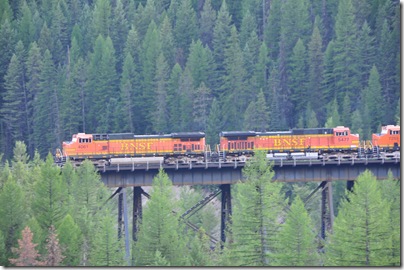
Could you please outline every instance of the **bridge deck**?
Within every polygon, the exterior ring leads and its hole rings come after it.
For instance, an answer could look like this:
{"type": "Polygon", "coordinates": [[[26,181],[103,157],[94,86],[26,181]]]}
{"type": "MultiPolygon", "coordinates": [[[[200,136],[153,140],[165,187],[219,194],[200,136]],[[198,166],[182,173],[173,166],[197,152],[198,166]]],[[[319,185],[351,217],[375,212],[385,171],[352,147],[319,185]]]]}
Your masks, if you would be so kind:
{"type": "MultiPolygon", "coordinates": [[[[148,186],[152,185],[152,180],[157,173],[159,168],[163,168],[172,180],[174,185],[200,185],[223,184],[232,184],[243,179],[242,174],[242,169],[245,165],[245,162],[210,162],[206,163],[173,164],[153,163],[137,164],[139,163],[126,164],[120,164],[98,167],[103,182],[110,187],[139,186],[148,186]]],[[[355,180],[359,174],[368,169],[380,180],[387,179],[388,172],[391,171],[394,178],[400,178],[400,156],[394,158],[372,159],[358,159],[346,160],[342,159],[330,160],[316,160],[318,159],[304,160],[295,159],[291,160],[281,159],[272,161],[274,165],[275,179],[279,181],[290,182],[324,181],[347,180],[355,180]]]]}

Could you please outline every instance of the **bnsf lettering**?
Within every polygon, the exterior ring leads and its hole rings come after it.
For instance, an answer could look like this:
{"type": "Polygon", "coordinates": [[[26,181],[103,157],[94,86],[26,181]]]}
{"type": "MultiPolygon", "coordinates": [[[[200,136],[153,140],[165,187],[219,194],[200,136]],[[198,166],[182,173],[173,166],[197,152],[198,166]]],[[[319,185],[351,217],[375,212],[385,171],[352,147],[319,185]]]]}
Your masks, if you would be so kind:
{"type": "Polygon", "coordinates": [[[151,145],[153,145],[153,143],[147,143],[143,142],[145,143],[122,143],[121,146],[121,151],[134,151],[134,150],[138,151],[151,150],[151,145]]]}
{"type": "Polygon", "coordinates": [[[305,139],[303,138],[298,139],[292,138],[294,139],[286,138],[282,138],[280,139],[274,139],[274,147],[300,147],[298,146],[304,147],[304,145],[305,139]]]}

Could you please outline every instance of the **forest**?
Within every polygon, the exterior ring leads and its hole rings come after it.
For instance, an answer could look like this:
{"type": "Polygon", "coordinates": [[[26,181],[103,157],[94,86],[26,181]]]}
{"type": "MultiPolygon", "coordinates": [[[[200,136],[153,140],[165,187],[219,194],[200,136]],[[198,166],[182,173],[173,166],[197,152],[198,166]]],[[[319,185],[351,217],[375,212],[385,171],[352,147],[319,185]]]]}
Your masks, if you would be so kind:
{"type": "Polygon", "coordinates": [[[130,132],[137,134],[158,134],[174,132],[205,131],[209,145],[217,144],[219,132],[225,130],[285,130],[298,127],[332,127],[343,125],[362,135],[362,139],[369,139],[371,132],[380,132],[380,126],[399,122],[400,100],[400,10],[399,0],[270,0],[142,0],[0,0],[0,152],[9,160],[16,141],[24,141],[31,158],[37,150],[43,159],[77,132],[95,133],[130,132]]]}
{"type": "MultiPolygon", "coordinates": [[[[201,187],[179,188],[173,197],[173,187],[163,170],[156,178],[143,217],[143,226],[153,230],[140,230],[138,242],[131,242],[131,257],[126,260],[123,240],[117,237],[116,205],[105,202],[112,193],[102,183],[90,161],[75,169],[68,162],[62,169],[55,166],[51,155],[76,133],[110,133],[161,134],[173,132],[204,131],[209,145],[218,143],[220,131],[244,130],[267,131],[301,128],[348,126],[363,139],[370,139],[372,133],[379,133],[381,125],[400,124],[400,48],[400,4],[397,0],[58,0],[0,0],[0,266],[117,266],[121,265],[192,266],[383,266],[400,265],[400,183],[395,180],[377,181],[368,171],[359,177],[351,193],[345,193],[344,181],[333,183],[336,214],[334,230],[323,241],[319,237],[319,197],[303,203],[303,199],[316,187],[316,183],[288,184],[270,182],[273,172],[258,154],[245,174],[251,180],[233,186],[234,214],[230,239],[223,248],[212,246],[205,234],[217,235],[218,218],[212,205],[191,218],[200,229],[199,233],[187,230],[170,211],[184,211],[203,198],[209,190],[201,187]]],[[[128,188],[128,206],[133,195],[128,188]]]]}
{"type": "MultiPolygon", "coordinates": [[[[390,175],[388,180],[379,181],[368,170],[361,174],[355,182],[353,190],[342,190],[342,195],[335,196],[336,215],[332,229],[327,229],[325,240],[321,236],[320,204],[322,192],[317,192],[309,201],[305,200],[319,183],[287,183],[271,181],[274,171],[268,163],[264,152],[258,152],[243,170],[246,181],[231,185],[232,209],[231,221],[227,226],[225,243],[212,243],[209,236],[219,239],[220,208],[210,203],[186,220],[198,227],[197,231],[191,230],[179,216],[207,195],[202,188],[181,186],[175,190],[171,181],[162,169],[155,177],[143,210],[142,220],[136,235],[136,241],[132,241],[132,231],[129,225],[129,254],[125,252],[124,232],[118,238],[117,221],[117,197],[108,200],[113,191],[104,186],[91,162],[86,161],[76,170],[70,162],[61,168],[54,165],[52,155],[48,155],[44,162],[37,153],[33,159],[28,158],[26,144],[17,141],[11,162],[0,166],[0,265],[11,266],[241,266],[401,266],[400,207],[400,182],[390,175]]],[[[127,188],[128,213],[132,213],[133,189],[127,188]]],[[[337,188],[346,181],[338,181],[337,188]]]]}

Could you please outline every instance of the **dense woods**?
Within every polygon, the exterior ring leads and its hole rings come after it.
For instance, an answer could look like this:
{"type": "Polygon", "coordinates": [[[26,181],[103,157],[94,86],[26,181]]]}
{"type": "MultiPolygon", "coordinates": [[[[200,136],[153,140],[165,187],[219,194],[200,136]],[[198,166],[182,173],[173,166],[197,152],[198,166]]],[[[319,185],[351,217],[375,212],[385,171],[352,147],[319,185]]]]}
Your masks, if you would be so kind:
{"type": "MultiPolygon", "coordinates": [[[[218,132],[225,130],[286,130],[290,128],[348,126],[363,139],[370,139],[370,134],[379,131],[382,124],[400,123],[400,7],[397,0],[103,0],[0,0],[0,154],[0,266],[127,266],[124,240],[117,237],[117,204],[107,200],[111,193],[102,183],[91,162],[84,162],[77,170],[68,162],[63,168],[55,167],[51,153],[76,132],[94,133],[131,132],[137,134],[157,134],[173,132],[206,131],[208,145],[218,143],[218,132]]],[[[319,198],[316,194],[308,203],[302,201],[317,185],[272,183],[273,171],[262,154],[258,153],[243,172],[248,181],[232,186],[233,214],[224,248],[214,247],[205,234],[217,235],[219,218],[210,204],[189,219],[199,228],[199,233],[189,230],[172,211],[184,212],[205,196],[200,187],[183,188],[174,196],[171,182],[163,171],[155,178],[148,202],[145,206],[137,243],[131,241],[130,265],[177,266],[382,266],[400,265],[400,183],[395,180],[378,181],[367,171],[358,178],[351,193],[345,191],[344,182],[334,183],[336,217],[333,232],[328,232],[325,242],[319,235],[319,198]]],[[[129,209],[133,194],[128,190],[129,209]]]]}
{"type": "Polygon", "coordinates": [[[133,132],[137,134],[153,134],[186,131],[205,131],[210,144],[216,143],[220,130],[283,130],[296,127],[348,126],[368,140],[370,132],[376,132],[381,124],[393,124],[398,121],[400,93],[400,10],[398,0],[299,0],[295,1],[269,0],[234,1],[212,0],[113,0],[16,0],[0,0],[0,151],[9,159],[16,140],[26,141],[30,157],[37,149],[42,159],[77,132],[133,132]]]}
{"type": "MultiPolygon", "coordinates": [[[[208,236],[219,239],[220,207],[210,203],[186,220],[197,226],[198,231],[191,230],[179,216],[206,196],[198,187],[180,187],[175,195],[172,183],[163,169],[158,173],[149,192],[150,196],[143,207],[143,217],[136,237],[137,241],[132,241],[132,230],[129,228],[129,258],[125,254],[124,233],[118,238],[117,199],[107,200],[112,192],[103,185],[91,162],[86,161],[75,170],[69,161],[62,169],[54,165],[50,154],[44,162],[38,154],[31,160],[27,159],[26,146],[19,142],[14,148],[14,156],[11,162],[0,167],[0,265],[13,266],[198,266],[400,266],[400,182],[390,176],[388,180],[379,181],[367,170],[357,178],[352,191],[343,191],[341,196],[335,196],[336,216],[332,230],[327,230],[326,239],[321,238],[320,203],[321,197],[318,193],[306,202],[308,195],[319,183],[284,183],[271,181],[274,171],[268,163],[264,152],[258,152],[242,171],[247,181],[231,186],[233,211],[226,232],[226,244],[212,243],[208,236]]],[[[133,192],[127,187],[128,212],[132,213],[133,192]]]]}

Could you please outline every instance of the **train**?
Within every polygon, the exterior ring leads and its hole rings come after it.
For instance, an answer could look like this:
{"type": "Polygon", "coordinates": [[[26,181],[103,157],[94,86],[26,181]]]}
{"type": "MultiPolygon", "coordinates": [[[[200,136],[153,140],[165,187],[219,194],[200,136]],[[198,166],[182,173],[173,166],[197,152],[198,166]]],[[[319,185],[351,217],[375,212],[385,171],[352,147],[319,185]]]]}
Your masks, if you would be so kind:
{"type": "Polygon", "coordinates": [[[349,127],[339,126],[332,128],[316,128],[294,129],[283,131],[258,132],[254,131],[223,131],[219,133],[220,143],[212,148],[206,142],[204,132],[186,132],[157,135],[136,135],[132,133],[92,134],[81,133],[73,134],[71,141],[63,142],[62,149],[56,149],[55,160],[59,163],[63,163],[69,159],[77,165],[85,159],[91,160],[99,166],[129,162],[158,162],[168,164],[213,162],[217,161],[228,162],[244,162],[253,156],[254,151],[261,150],[267,152],[267,159],[322,159],[327,160],[339,158],[348,159],[367,157],[381,157],[386,158],[393,157],[400,149],[400,125],[387,125],[382,127],[380,133],[372,134],[372,141],[360,141],[360,134],[352,134],[349,127]]]}

